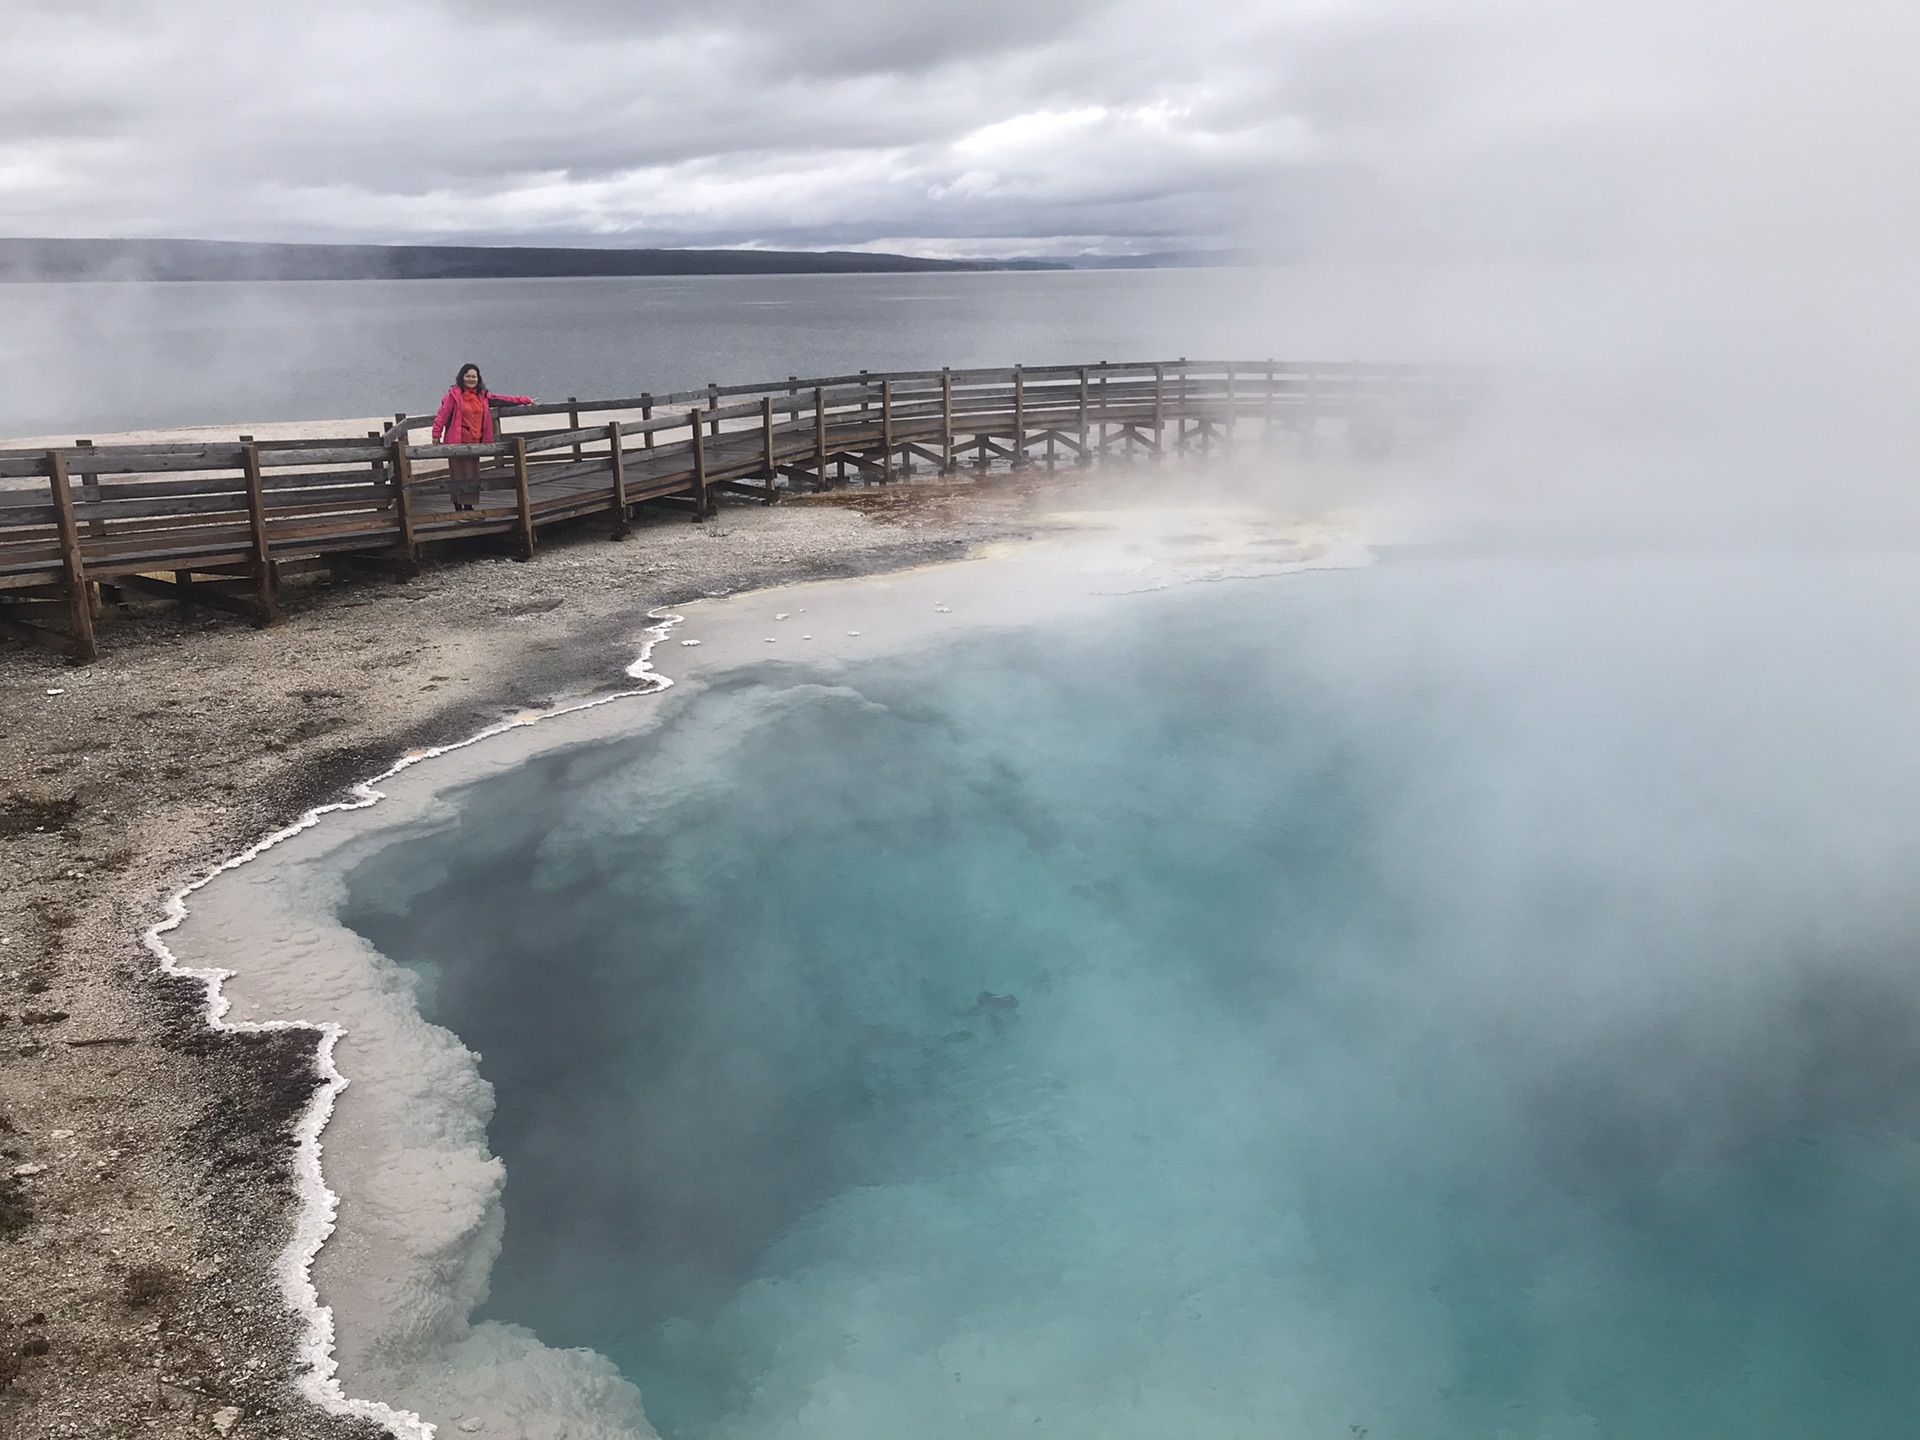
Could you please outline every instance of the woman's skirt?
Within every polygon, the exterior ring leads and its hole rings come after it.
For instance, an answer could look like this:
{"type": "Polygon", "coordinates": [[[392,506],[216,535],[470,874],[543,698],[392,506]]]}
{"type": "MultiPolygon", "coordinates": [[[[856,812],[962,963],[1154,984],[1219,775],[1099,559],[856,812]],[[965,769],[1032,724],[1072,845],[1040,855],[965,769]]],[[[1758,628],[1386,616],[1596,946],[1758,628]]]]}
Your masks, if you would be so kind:
{"type": "Polygon", "coordinates": [[[475,457],[452,457],[449,461],[449,490],[454,505],[458,508],[471,508],[476,504],[479,493],[479,459],[475,457]]]}

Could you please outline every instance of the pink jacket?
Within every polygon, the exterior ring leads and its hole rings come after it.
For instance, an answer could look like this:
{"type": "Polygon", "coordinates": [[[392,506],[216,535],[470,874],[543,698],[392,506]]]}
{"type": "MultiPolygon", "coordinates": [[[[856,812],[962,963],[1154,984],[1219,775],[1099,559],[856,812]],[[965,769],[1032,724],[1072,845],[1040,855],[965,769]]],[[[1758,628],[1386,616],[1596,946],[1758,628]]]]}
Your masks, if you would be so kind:
{"type": "MultiPolygon", "coordinates": [[[[447,443],[459,443],[459,399],[460,389],[457,385],[450,388],[443,398],[435,418],[432,433],[434,443],[441,443],[444,435],[447,443]]],[[[514,407],[536,403],[531,397],[504,395],[481,391],[488,403],[482,414],[482,433],[480,443],[492,443],[496,438],[493,411],[495,407],[514,407]]]]}

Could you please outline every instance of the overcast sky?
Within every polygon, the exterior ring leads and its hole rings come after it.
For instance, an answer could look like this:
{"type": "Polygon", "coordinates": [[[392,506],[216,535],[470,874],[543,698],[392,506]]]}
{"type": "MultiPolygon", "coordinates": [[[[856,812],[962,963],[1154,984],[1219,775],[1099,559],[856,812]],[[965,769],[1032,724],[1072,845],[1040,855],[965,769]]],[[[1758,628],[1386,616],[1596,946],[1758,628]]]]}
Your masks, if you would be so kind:
{"type": "Polygon", "coordinates": [[[1562,255],[1911,247],[1920,217],[1920,5],[1902,0],[985,0],[935,4],[880,0],[545,0],[316,0],[0,0],[9,83],[0,91],[0,233],[301,240],[447,240],[874,248],[937,254],[1042,254],[1251,243],[1283,253],[1562,255]]]}

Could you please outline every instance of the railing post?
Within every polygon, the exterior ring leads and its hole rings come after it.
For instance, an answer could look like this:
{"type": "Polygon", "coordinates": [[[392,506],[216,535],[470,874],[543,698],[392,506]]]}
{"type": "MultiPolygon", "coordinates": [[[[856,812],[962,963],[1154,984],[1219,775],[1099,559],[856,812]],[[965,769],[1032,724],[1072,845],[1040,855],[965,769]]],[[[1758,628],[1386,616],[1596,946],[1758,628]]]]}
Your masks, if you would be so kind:
{"type": "Polygon", "coordinates": [[[819,488],[822,492],[829,487],[828,467],[827,423],[825,389],[817,386],[814,390],[815,440],[815,463],[819,488]]]}
{"type": "Polygon", "coordinates": [[[709,433],[713,438],[718,438],[720,431],[720,422],[717,415],[719,396],[717,383],[710,382],[708,388],[709,402],[707,412],[709,419],[709,433]]]}
{"type": "Polygon", "coordinates": [[[1083,468],[1091,464],[1089,412],[1089,378],[1087,369],[1083,366],[1078,373],[1079,384],[1078,405],[1078,434],[1080,449],[1079,463],[1083,468]]]}
{"type": "Polygon", "coordinates": [[[771,505],[776,502],[776,466],[773,404],[771,396],[763,396],[761,406],[765,479],[764,504],[771,505]]]}
{"type": "Polygon", "coordinates": [[[1105,359],[1098,363],[1101,373],[1099,384],[1099,402],[1098,407],[1100,418],[1098,425],[1099,454],[1103,460],[1106,456],[1109,442],[1108,429],[1109,399],[1109,384],[1108,363],[1105,359]]]}
{"type": "Polygon", "coordinates": [[[1176,448],[1177,453],[1184,456],[1187,450],[1188,424],[1190,413],[1190,398],[1186,365],[1186,357],[1180,357],[1177,367],[1175,405],[1178,426],[1176,448]]]}
{"type": "MultiPolygon", "coordinates": [[[[578,397],[569,396],[569,428],[575,430],[580,429],[580,421],[578,405],[578,397]]],[[[577,462],[583,460],[583,446],[576,442],[572,448],[573,459],[577,462]]]]}
{"type": "Polygon", "coordinates": [[[1023,468],[1026,462],[1025,449],[1025,433],[1024,379],[1022,366],[1016,365],[1013,371],[1014,388],[1013,455],[1011,462],[1012,468],[1023,468]]]}
{"type": "MultiPolygon", "coordinates": [[[[103,538],[107,533],[106,521],[100,516],[99,508],[101,501],[99,474],[82,471],[80,475],[81,495],[91,511],[87,531],[93,538],[103,538]]],[[[76,447],[81,450],[91,450],[95,442],[89,438],[76,439],[76,447]]]]}
{"type": "Polygon", "coordinates": [[[613,524],[612,539],[624,539],[630,534],[631,524],[626,491],[623,447],[621,427],[619,421],[611,421],[607,426],[610,455],[613,507],[613,524]]]}
{"type": "Polygon", "coordinates": [[[406,432],[401,430],[390,446],[392,460],[395,507],[400,543],[408,560],[417,564],[419,557],[419,550],[415,539],[410,497],[411,469],[406,432]]]}
{"type": "Polygon", "coordinates": [[[696,407],[690,413],[689,420],[692,438],[693,479],[696,502],[695,523],[701,522],[708,518],[711,503],[707,479],[701,409],[696,407]]]}
{"type": "Polygon", "coordinates": [[[1153,452],[1156,459],[1160,459],[1164,452],[1163,432],[1164,428],[1165,396],[1165,365],[1157,362],[1154,367],[1153,446],[1153,452]]]}
{"type": "MultiPolygon", "coordinates": [[[[643,423],[651,422],[653,413],[652,397],[649,392],[643,394],[641,407],[643,423]]],[[[643,443],[645,449],[650,450],[655,449],[655,436],[653,430],[650,428],[645,431],[643,443]]]]}
{"type": "Polygon", "coordinates": [[[942,367],[942,475],[951,475],[955,469],[954,450],[954,409],[952,376],[950,367],[942,367]]]}
{"type": "Polygon", "coordinates": [[[70,621],[74,636],[73,660],[84,663],[97,659],[91,601],[72,500],[65,455],[58,451],[47,451],[51,495],[54,505],[65,581],[68,594],[70,621]]]}
{"type": "Polygon", "coordinates": [[[510,436],[518,516],[520,560],[532,560],[535,548],[535,536],[526,453],[526,442],[524,436],[510,436]]]}
{"type": "Polygon", "coordinates": [[[252,548],[251,564],[259,613],[257,622],[263,627],[279,623],[281,616],[277,602],[277,589],[265,512],[264,493],[257,444],[248,443],[242,447],[243,470],[252,548]]]}
{"type": "Polygon", "coordinates": [[[881,381],[881,422],[882,456],[881,479],[883,484],[888,483],[894,478],[893,461],[892,380],[884,377],[881,381]]]}
{"type": "Polygon", "coordinates": [[[1227,372],[1227,405],[1223,441],[1231,446],[1237,425],[1237,377],[1236,368],[1229,364],[1227,372]]]}

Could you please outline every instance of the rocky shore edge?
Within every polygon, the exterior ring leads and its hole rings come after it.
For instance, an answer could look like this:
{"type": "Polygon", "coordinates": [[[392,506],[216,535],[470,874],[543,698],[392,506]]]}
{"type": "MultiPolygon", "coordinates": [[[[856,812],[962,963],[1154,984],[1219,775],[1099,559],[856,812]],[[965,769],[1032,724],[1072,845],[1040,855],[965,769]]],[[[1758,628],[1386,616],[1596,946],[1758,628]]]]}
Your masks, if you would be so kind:
{"type": "Polygon", "coordinates": [[[13,644],[0,653],[0,1158],[0,1429],[26,1437],[153,1435],[377,1436],[379,1425],[325,1414],[304,1399],[294,1373],[300,1336],[274,1275],[294,1219],[293,1132],[320,1082],[313,1031],[221,1032],[207,1026],[202,983],[163,974],[140,941],[171,895],[229,856],[417,748],[457,741],[506,715],[621,689],[650,608],[808,579],[867,574],[954,558],[1035,528],[1038,489],[1056,503],[1078,480],[1034,477],[847,492],[765,508],[733,507],[702,527],[671,515],[643,525],[622,545],[589,524],[555,535],[527,565],[481,546],[437,556],[417,581],[321,578],[289,587],[289,624],[265,631],[155,601],[109,617],[112,652],[83,669],[13,644]]]}

